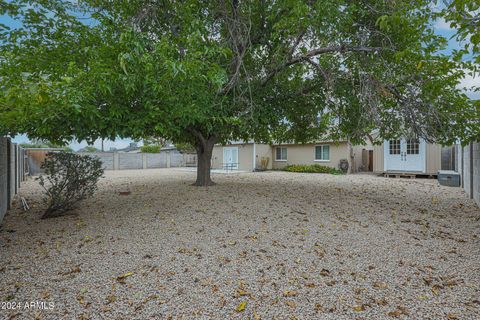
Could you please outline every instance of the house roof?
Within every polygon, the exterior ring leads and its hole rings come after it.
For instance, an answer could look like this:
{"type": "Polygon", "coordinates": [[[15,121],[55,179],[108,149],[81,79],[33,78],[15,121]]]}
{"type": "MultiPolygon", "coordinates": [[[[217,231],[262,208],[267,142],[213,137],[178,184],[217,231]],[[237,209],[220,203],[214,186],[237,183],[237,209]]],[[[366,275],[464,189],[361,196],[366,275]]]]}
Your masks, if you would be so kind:
{"type": "MultiPolygon", "coordinates": [[[[258,144],[282,145],[290,145],[309,144],[313,144],[324,143],[329,142],[327,143],[345,142],[348,140],[346,139],[337,140],[327,139],[322,139],[324,140],[318,139],[320,140],[316,140],[308,142],[302,143],[291,141],[283,142],[281,143],[274,141],[271,143],[256,143],[258,144]]],[[[255,143],[253,140],[243,141],[245,140],[233,140],[235,141],[230,141],[226,144],[230,145],[251,144],[255,143]]],[[[223,144],[218,144],[221,145],[223,144]]]]}
{"type": "Polygon", "coordinates": [[[140,149],[140,147],[136,144],[138,143],[133,142],[129,144],[129,146],[124,148],[115,150],[115,151],[120,152],[130,152],[139,151],[140,149]]]}

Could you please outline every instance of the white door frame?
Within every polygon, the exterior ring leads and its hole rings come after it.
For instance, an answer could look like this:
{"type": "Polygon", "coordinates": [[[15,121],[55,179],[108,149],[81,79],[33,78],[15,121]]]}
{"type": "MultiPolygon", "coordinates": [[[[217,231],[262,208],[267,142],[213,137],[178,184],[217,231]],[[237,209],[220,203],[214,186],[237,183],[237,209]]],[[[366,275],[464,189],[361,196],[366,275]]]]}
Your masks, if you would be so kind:
{"type": "Polygon", "coordinates": [[[224,147],[223,150],[223,165],[222,163],[223,167],[225,164],[231,163],[235,164],[229,169],[238,169],[238,147],[224,147]],[[235,159],[233,159],[233,150],[235,150],[235,159]],[[230,152],[230,156],[227,155],[227,152],[230,152]]]}
{"type": "Polygon", "coordinates": [[[406,147],[406,139],[402,138],[398,140],[400,140],[401,149],[400,154],[390,155],[390,147],[389,149],[390,141],[388,140],[384,140],[384,146],[383,150],[384,156],[384,171],[396,171],[417,172],[426,173],[426,159],[427,161],[426,152],[426,143],[424,139],[419,139],[419,155],[407,154],[406,147]]]}

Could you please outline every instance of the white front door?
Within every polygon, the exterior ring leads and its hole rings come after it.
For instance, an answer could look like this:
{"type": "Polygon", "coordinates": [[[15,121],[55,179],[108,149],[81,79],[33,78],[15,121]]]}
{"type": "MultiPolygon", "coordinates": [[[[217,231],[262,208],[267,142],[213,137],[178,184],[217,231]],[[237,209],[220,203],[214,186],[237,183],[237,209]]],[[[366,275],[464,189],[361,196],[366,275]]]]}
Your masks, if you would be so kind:
{"type": "Polygon", "coordinates": [[[422,139],[395,139],[388,141],[384,141],[384,171],[397,171],[420,172],[426,172],[426,142],[422,139]]]}
{"type": "Polygon", "coordinates": [[[238,169],[238,147],[224,147],[223,150],[223,167],[228,170],[229,169],[238,169]]]}

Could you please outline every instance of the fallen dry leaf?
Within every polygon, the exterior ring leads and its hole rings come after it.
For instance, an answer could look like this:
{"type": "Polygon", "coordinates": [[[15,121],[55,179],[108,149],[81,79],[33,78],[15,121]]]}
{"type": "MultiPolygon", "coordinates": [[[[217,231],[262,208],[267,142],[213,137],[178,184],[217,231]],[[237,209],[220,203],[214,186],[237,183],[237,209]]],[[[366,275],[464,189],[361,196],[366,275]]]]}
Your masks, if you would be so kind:
{"type": "Polygon", "coordinates": [[[353,307],[353,310],[357,312],[365,311],[366,309],[364,305],[357,305],[353,307]]]}
{"type": "Polygon", "coordinates": [[[121,283],[125,283],[125,279],[135,274],[133,272],[129,272],[127,273],[126,273],[117,277],[116,280],[121,283]]]}
{"type": "Polygon", "coordinates": [[[315,311],[318,312],[324,312],[325,310],[325,309],[321,304],[317,303],[316,305],[315,303],[315,311]]]}
{"type": "Polygon", "coordinates": [[[116,297],[115,295],[109,295],[108,297],[107,295],[107,300],[106,304],[109,304],[115,302],[117,298],[116,297]]]}
{"type": "Polygon", "coordinates": [[[383,282],[374,282],[373,287],[379,289],[383,289],[387,288],[387,283],[383,282]]]}
{"type": "Polygon", "coordinates": [[[242,302],[237,306],[236,311],[239,312],[243,312],[245,309],[247,305],[247,301],[244,301],[242,302]]]}
{"type": "Polygon", "coordinates": [[[299,293],[296,291],[291,291],[287,290],[283,292],[283,296],[286,297],[292,297],[297,295],[299,293]]]}

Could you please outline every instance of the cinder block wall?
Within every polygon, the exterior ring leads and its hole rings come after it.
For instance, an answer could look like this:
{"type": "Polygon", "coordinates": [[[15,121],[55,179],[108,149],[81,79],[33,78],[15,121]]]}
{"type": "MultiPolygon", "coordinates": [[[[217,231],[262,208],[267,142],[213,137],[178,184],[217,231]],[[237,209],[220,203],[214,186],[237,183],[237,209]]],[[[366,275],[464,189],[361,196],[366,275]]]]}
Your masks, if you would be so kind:
{"type": "Polygon", "coordinates": [[[114,153],[112,152],[96,152],[92,153],[81,153],[87,155],[94,157],[97,157],[102,161],[103,167],[106,170],[113,170],[114,168],[114,153]]]}
{"type": "Polygon", "coordinates": [[[463,185],[464,189],[470,197],[470,180],[471,182],[470,173],[470,168],[471,170],[470,163],[470,146],[468,145],[463,148],[463,166],[464,172],[463,181],[463,185]]]}
{"type": "Polygon", "coordinates": [[[119,153],[119,169],[142,169],[143,167],[143,157],[141,153],[119,153]]]}
{"type": "Polygon", "coordinates": [[[7,182],[8,178],[8,170],[7,147],[7,138],[0,137],[0,224],[3,219],[7,210],[8,204],[8,186],[7,182]]]}
{"type": "Polygon", "coordinates": [[[17,146],[17,145],[11,142],[9,144],[10,151],[9,152],[9,157],[8,161],[9,165],[9,196],[9,204],[12,201],[16,193],[16,180],[17,176],[16,171],[17,171],[16,160],[16,154],[15,150],[17,146]]]}
{"type": "Polygon", "coordinates": [[[11,142],[9,138],[4,137],[0,137],[0,225],[5,215],[11,204],[13,199],[25,177],[24,176],[23,160],[24,152],[17,144],[11,142]]]}
{"type": "Polygon", "coordinates": [[[470,144],[463,147],[463,149],[459,144],[457,147],[457,160],[456,171],[460,173],[462,181],[463,188],[469,197],[473,198],[480,207],[480,142],[475,142],[470,144]]]}
{"type": "Polygon", "coordinates": [[[121,153],[109,152],[81,153],[87,155],[97,157],[102,161],[105,170],[124,170],[141,169],[158,168],[181,167],[185,166],[187,156],[175,150],[171,150],[169,151],[162,151],[158,153],[121,153]]]}
{"type": "Polygon", "coordinates": [[[473,143],[473,197],[479,206],[480,206],[480,142],[475,142],[477,143],[473,143]]]}

